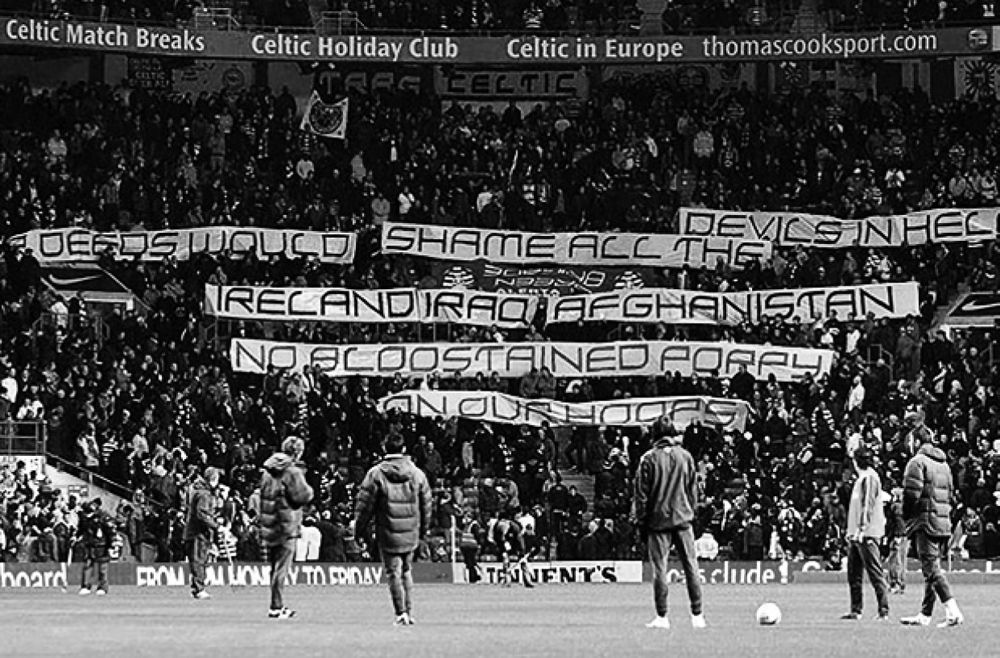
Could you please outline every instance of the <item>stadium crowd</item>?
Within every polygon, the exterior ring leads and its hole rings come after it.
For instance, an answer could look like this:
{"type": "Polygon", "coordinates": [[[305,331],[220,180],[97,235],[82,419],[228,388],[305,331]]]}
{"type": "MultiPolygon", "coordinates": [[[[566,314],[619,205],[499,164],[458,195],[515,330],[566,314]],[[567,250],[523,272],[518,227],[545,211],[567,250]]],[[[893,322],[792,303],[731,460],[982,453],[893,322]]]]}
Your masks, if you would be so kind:
{"type": "MultiPolygon", "coordinates": [[[[63,226],[118,230],[240,225],[358,231],[360,240],[354,264],[201,255],[189,261],[138,262],[109,253],[100,262],[141,300],[140,311],[97,316],[78,298],[58,299],[42,283],[43,269],[31,252],[6,246],[0,270],[0,421],[40,419],[48,425],[50,451],[137,492],[116,511],[120,556],[159,561],[181,560],[186,488],[209,465],[225,469],[219,509],[229,531],[221,549],[258,560],[259,466],[289,433],[307,438],[308,478],[320,496],[308,513],[301,558],[333,561],[364,559],[371,547],[348,527],[354,487],[379,454],[383,437],[400,433],[437,490],[435,532],[422,550],[422,559],[446,559],[452,532],[465,549],[496,553],[496,519],[516,519],[518,532],[555,559],[637,556],[629,519],[630,475],[649,440],[643,431],[617,428],[539,429],[379,413],[377,399],[406,388],[475,389],[577,401],[701,393],[745,399],[755,412],[745,434],[694,425],[685,430],[686,442],[698,461],[704,500],[698,527],[705,555],[823,557],[836,565],[844,527],[847,455],[862,441],[877,451],[885,480],[896,489],[912,436],[934,430],[951,457],[961,498],[958,545],[972,555],[1000,556],[1000,432],[992,331],[931,332],[935,309],[965,287],[995,290],[1000,255],[994,242],[878,250],[778,249],[775,257],[746,269],[658,271],[658,285],[716,291],[916,280],[923,290],[921,315],[897,321],[824,317],[723,328],[652,326],[536,326],[523,331],[441,326],[432,335],[455,341],[607,340],[609,336],[683,338],[829,347],[841,355],[830,377],[788,384],[737,376],[559,381],[543,370],[513,382],[494,376],[334,380],[312,370],[249,375],[231,372],[226,346],[228,336],[263,336],[303,342],[391,342],[428,340],[427,326],[215,323],[200,308],[205,283],[380,288],[436,284],[430,263],[380,255],[377,231],[387,220],[509,228],[672,232],[680,205],[752,209],[801,209],[851,218],[933,207],[996,206],[998,103],[980,98],[935,105],[921,90],[861,98],[809,89],[772,93],[690,90],[665,75],[606,82],[584,104],[490,111],[400,92],[353,93],[347,141],[326,143],[298,130],[296,101],[285,89],[183,98],[136,88],[83,84],[35,94],[25,80],[0,85],[0,235],[63,226]],[[593,501],[563,485],[562,476],[572,471],[594,477],[593,501]]],[[[22,467],[3,473],[3,547],[9,560],[44,560],[68,555],[80,506],[22,467]]]]}

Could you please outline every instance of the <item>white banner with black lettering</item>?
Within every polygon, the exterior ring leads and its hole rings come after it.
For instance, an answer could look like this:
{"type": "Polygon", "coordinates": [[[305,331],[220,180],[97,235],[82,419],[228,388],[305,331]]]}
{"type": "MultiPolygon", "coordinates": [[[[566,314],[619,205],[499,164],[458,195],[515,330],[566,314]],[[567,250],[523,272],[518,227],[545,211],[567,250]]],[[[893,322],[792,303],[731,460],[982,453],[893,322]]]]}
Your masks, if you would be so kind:
{"type": "Polygon", "coordinates": [[[360,290],[333,288],[283,288],[205,285],[205,312],[213,316],[239,320],[357,322],[366,323],[418,322],[427,323],[450,323],[505,327],[526,327],[533,320],[539,303],[538,297],[529,295],[513,295],[449,289],[445,290],[397,289],[373,290],[360,290]]]}
{"type": "Polygon", "coordinates": [[[827,216],[781,212],[742,212],[682,207],[680,211],[680,233],[686,236],[704,238],[711,237],[741,240],[769,240],[779,246],[801,245],[830,248],[842,248],[858,246],[875,248],[908,246],[945,242],[971,242],[996,239],[999,208],[952,208],[918,211],[903,215],[869,217],[855,220],[845,220],[827,216]]]}
{"type": "Polygon", "coordinates": [[[680,430],[696,422],[732,431],[744,431],[750,406],[743,401],[700,396],[626,399],[583,403],[572,403],[546,399],[528,399],[495,392],[460,391],[408,390],[381,399],[378,403],[380,411],[395,410],[414,415],[430,417],[458,417],[486,422],[525,425],[540,427],[544,421],[554,427],[603,425],[627,427],[644,426],[651,424],[664,415],[670,415],[680,430]]]}
{"type": "Polygon", "coordinates": [[[873,318],[904,318],[911,315],[919,315],[919,284],[914,282],[888,284],[725,293],[717,293],[682,290],[647,288],[581,295],[572,295],[549,299],[547,305],[547,323],[611,321],[637,323],[702,324],[734,325],[746,322],[756,323],[767,317],[789,322],[799,321],[806,322],[818,317],[828,317],[833,311],[839,320],[873,318]]]}
{"type": "Polygon", "coordinates": [[[743,364],[756,379],[765,380],[772,374],[780,381],[798,381],[810,374],[815,379],[829,373],[836,354],[828,350],[722,343],[647,341],[597,343],[487,343],[319,344],[289,343],[252,339],[234,338],[230,345],[231,363],[235,371],[264,374],[270,368],[300,370],[305,366],[312,366],[332,376],[356,375],[390,377],[397,373],[420,376],[437,372],[446,376],[458,373],[464,376],[497,373],[502,377],[520,377],[535,369],[547,368],[557,377],[587,377],[654,376],[669,372],[689,375],[732,377],[743,364]]]}
{"type": "Polygon", "coordinates": [[[494,263],[540,264],[545,263],[641,267],[689,267],[703,269],[715,268],[719,261],[732,266],[742,266],[756,259],[765,259],[771,256],[771,243],[765,240],[751,240],[659,234],[597,233],[537,233],[397,223],[385,223],[382,230],[381,249],[384,254],[399,254],[453,261],[470,261],[482,259],[494,263]]]}
{"type": "Polygon", "coordinates": [[[95,262],[110,249],[119,257],[149,261],[158,261],[170,256],[178,260],[187,260],[197,253],[216,255],[230,254],[239,258],[254,251],[262,261],[279,254],[292,258],[312,257],[324,263],[351,263],[354,258],[357,237],[351,233],[306,231],[282,229],[223,227],[208,227],[192,229],[100,233],[87,230],[71,228],[32,231],[11,237],[9,242],[13,247],[31,248],[39,262],[95,262]]]}

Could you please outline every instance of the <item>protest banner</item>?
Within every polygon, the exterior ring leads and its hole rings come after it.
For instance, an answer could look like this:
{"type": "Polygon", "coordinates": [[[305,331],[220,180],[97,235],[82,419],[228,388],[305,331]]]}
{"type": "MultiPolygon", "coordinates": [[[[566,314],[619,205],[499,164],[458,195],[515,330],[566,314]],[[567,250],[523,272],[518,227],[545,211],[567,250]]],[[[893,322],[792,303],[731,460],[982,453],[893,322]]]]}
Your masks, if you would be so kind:
{"type": "Polygon", "coordinates": [[[432,373],[469,375],[498,373],[500,377],[520,377],[545,366],[557,377],[589,377],[654,376],[669,372],[691,375],[729,377],[735,375],[743,364],[756,379],[766,380],[771,373],[780,381],[798,381],[808,376],[818,378],[829,373],[836,354],[830,350],[722,343],[648,341],[633,341],[598,343],[467,343],[340,344],[332,345],[278,342],[234,337],[230,344],[230,360],[235,371],[264,374],[270,367],[297,370],[310,365],[331,376],[357,375],[391,377],[397,373],[423,377],[432,373]]]}
{"type": "Polygon", "coordinates": [[[540,427],[544,421],[553,427],[586,426],[609,426],[632,427],[649,425],[665,415],[670,415],[679,430],[695,422],[730,431],[744,431],[750,405],[739,400],[698,396],[654,398],[637,398],[585,403],[572,403],[546,399],[529,399],[488,391],[459,391],[407,390],[381,399],[378,403],[380,412],[395,410],[414,415],[432,417],[457,417],[486,422],[525,425],[540,427]]]}
{"type": "Polygon", "coordinates": [[[432,277],[440,287],[469,289],[516,294],[525,294],[552,297],[645,287],[655,280],[650,268],[635,268],[575,265],[542,266],[497,265],[481,261],[458,264],[439,262],[432,265],[432,277]]]}
{"type": "Polygon", "coordinates": [[[845,220],[827,216],[781,212],[736,212],[684,207],[680,211],[680,233],[692,237],[711,237],[741,240],[768,240],[779,246],[799,245],[826,248],[868,247],[879,248],[909,246],[947,242],[971,242],[996,239],[998,208],[955,208],[918,211],[903,215],[869,217],[855,220],[845,220]]]}
{"type": "Polygon", "coordinates": [[[659,234],[599,233],[537,233],[397,223],[385,223],[382,229],[381,249],[383,253],[426,257],[439,260],[462,261],[485,260],[495,264],[524,264],[539,265],[544,263],[644,267],[690,267],[698,269],[715,269],[720,259],[725,264],[740,267],[754,260],[770,258],[771,243],[764,240],[740,240],[659,234]]]}
{"type": "Polygon", "coordinates": [[[336,288],[286,288],[243,286],[205,286],[205,310],[208,315],[237,320],[384,323],[409,322],[432,323],[450,323],[511,328],[528,326],[534,317],[539,303],[537,297],[457,290],[386,289],[380,290],[360,290],[336,288]]]}
{"type": "Polygon", "coordinates": [[[71,228],[32,231],[11,237],[8,241],[14,248],[31,248],[39,262],[95,262],[111,249],[118,257],[147,261],[157,261],[170,257],[180,260],[187,260],[197,253],[204,253],[218,256],[227,253],[238,258],[254,251],[261,260],[281,254],[289,258],[313,258],[325,263],[353,263],[357,237],[351,233],[305,231],[281,229],[226,227],[207,227],[193,229],[99,233],[83,229],[71,228]]]}
{"type": "Polygon", "coordinates": [[[665,289],[636,289],[586,295],[574,295],[549,300],[547,306],[547,323],[608,321],[638,323],[700,324],[735,325],[746,322],[757,323],[768,317],[787,322],[808,322],[817,317],[828,317],[834,312],[839,320],[873,318],[902,318],[919,314],[919,284],[914,282],[853,286],[723,293],[665,289]]]}

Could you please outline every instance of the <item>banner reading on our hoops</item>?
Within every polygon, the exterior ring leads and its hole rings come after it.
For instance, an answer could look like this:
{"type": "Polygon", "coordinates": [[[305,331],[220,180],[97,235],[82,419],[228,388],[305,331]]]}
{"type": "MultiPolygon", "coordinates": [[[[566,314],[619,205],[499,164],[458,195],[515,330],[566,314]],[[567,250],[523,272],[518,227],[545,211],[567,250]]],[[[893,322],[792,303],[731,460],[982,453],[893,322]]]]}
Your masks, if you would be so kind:
{"type": "Polygon", "coordinates": [[[381,411],[395,410],[415,415],[431,417],[459,417],[487,422],[539,426],[545,421],[554,427],[610,425],[621,426],[645,426],[670,413],[677,428],[682,429],[697,421],[732,431],[744,431],[750,406],[743,401],[699,396],[631,399],[584,403],[570,403],[547,399],[527,399],[494,392],[454,391],[426,391],[408,390],[381,399],[378,404],[381,411]]]}
{"type": "Polygon", "coordinates": [[[332,376],[360,375],[390,377],[398,373],[406,375],[427,375],[432,373],[469,375],[497,373],[502,377],[521,377],[534,369],[549,368],[556,377],[584,377],[657,376],[669,371],[689,375],[730,377],[737,373],[741,364],[757,379],[766,379],[773,373],[778,381],[799,381],[808,375],[818,378],[830,372],[836,354],[828,350],[722,343],[648,341],[593,343],[487,343],[367,344],[329,345],[277,342],[253,339],[234,338],[230,345],[231,363],[235,371],[264,374],[270,367],[297,370],[310,365],[332,376]]]}
{"type": "Polygon", "coordinates": [[[757,323],[765,317],[777,318],[787,323],[797,319],[806,323],[816,317],[826,317],[834,310],[841,321],[851,318],[901,318],[919,314],[919,285],[915,282],[889,284],[726,293],[718,293],[665,289],[636,289],[586,295],[565,296],[547,301],[547,323],[612,321],[647,323],[670,323],[736,325],[744,322],[757,323]]]}
{"type": "Polygon", "coordinates": [[[122,258],[138,258],[145,261],[155,261],[170,257],[180,260],[187,260],[197,253],[220,255],[227,252],[239,257],[253,251],[262,259],[277,255],[293,258],[313,257],[324,263],[351,263],[355,256],[356,236],[350,233],[305,231],[281,229],[224,227],[207,227],[192,229],[99,233],[87,230],[71,228],[32,231],[11,237],[8,242],[13,246],[31,248],[39,262],[95,262],[109,249],[122,258]]]}
{"type": "Polygon", "coordinates": [[[970,242],[996,239],[999,208],[936,209],[891,216],[876,216],[855,220],[843,220],[827,216],[778,212],[735,212],[684,207],[680,211],[680,233],[687,236],[704,238],[711,237],[744,240],[769,240],[779,246],[803,245],[828,248],[863,247],[895,247],[944,242],[970,242]]]}
{"type": "Polygon", "coordinates": [[[671,267],[714,268],[720,259],[728,265],[742,266],[754,260],[768,258],[771,254],[771,243],[765,240],[752,240],[660,234],[596,233],[537,233],[396,223],[385,223],[382,230],[381,247],[383,254],[400,254],[454,261],[486,260],[495,263],[518,263],[537,264],[546,263],[643,267],[671,267]]]}
{"type": "Polygon", "coordinates": [[[454,323],[486,326],[525,327],[534,319],[539,301],[537,297],[528,295],[511,295],[459,290],[428,290],[406,289],[362,290],[331,288],[283,288],[205,285],[205,312],[214,316],[241,320],[388,323],[397,322],[454,323]]]}

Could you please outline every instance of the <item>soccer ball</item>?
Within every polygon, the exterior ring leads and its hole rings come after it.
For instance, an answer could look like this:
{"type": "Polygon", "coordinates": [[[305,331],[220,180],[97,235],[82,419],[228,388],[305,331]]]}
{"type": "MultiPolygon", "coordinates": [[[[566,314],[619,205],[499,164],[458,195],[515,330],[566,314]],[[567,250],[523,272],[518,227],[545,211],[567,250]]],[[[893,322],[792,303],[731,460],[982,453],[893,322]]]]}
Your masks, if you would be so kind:
{"type": "Polygon", "coordinates": [[[758,624],[765,626],[771,626],[776,625],[781,621],[782,615],[780,608],[774,603],[768,602],[763,604],[757,609],[756,616],[758,624]]]}

